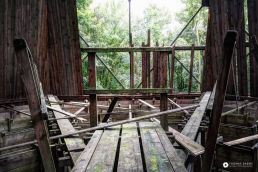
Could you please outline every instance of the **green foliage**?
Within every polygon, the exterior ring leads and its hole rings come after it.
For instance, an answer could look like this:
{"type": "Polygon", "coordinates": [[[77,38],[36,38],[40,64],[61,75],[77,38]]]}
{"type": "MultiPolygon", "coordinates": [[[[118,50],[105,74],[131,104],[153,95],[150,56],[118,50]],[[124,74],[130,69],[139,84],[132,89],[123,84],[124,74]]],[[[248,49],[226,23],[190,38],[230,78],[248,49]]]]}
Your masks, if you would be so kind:
{"type": "MultiPolygon", "coordinates": [[[[93,8],[91,7],[93,0],[77,0],[77,11],[80,34],[92,47],[121,47],[128,46],[128,5],[126,0],[108,0],[93,8]]],[[[132,26],[133,42],[135,46],[141,46],[142,42],[147,42],[147,30],[151,29],[151,45],[155,46],[156,42],[159,42],[159,45],[169,45],[177,33],[172,33],[171,29],[172,22],[170,12],[166,9],[162,9],[152,4],[145,9],[143,16],[132,20],[132,26]]],[[[99,56],[124,86],[128,88],[129,86],[129,53],[107,53],[105,54],[97,54],[99,56]]],[[[190,45],[193,43],[197,45],[204,45],[205,43],[206,28],[207,22],[207,10],[202,10],[202,11],[186,30],[184,33],[176,43],[176,45],[190,45]]],[[[97,88],[114,89],[122,88],[109,71],[97,60],[97,88]]],[[[182,66],[176,63],[174,85],[176,91],[187,91],[189,75],[182,66]]],[[[188,21],[200,6],[200,0],[182,0],[186,5],[186,9],[179,13],[177,17],[181,24],[183,25],[188,22],[188,21]]],[[[135,53],[135,86],[136,88],[141,81],[141,53],[135,53]]],[[[194,75],[196,78],[200,78],[202,59],[202,53],[195,53],[194,70],[194,75]]],[[[178,59],[187,67],[189,67],[190,52],[183,53],[175,53],[178,59]]],[[[84,88],[88,88],[87,82],[88,78],[87,65],[87,58],[83,64],[84,88]]],[[[199,89],[198,85],[193,79],[193,86],[192,90],[198,91],[199,89]]],[[[81,41],[81,47],[85,47],[84,43],[81,41]]]]}

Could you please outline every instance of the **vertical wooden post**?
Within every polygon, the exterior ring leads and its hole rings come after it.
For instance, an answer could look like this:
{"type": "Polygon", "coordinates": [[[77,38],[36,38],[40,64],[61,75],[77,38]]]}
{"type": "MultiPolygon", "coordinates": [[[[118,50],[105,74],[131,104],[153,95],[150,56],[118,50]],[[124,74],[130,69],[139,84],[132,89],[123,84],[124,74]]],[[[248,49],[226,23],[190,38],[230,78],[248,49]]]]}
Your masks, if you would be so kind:
{"type": "MultiPolygon", "coordinates": [[[[167,88],[167,72],[168,56],[168,52],[161,52],[160,61],[160,87],[163,88],[167,88]]],[[[166,111],[168,107],[167,106],[168,96],[167,98],[167,93],[161,93],[160,96],[160,111],[166,111]]],[[[164,130],[168,130],[168,128],[167,115],[165,115],[160,118],[161,126],[162,126],[164,130]]]]}
{"type": "Polygon", "coordinates": [[[47,110],[41,84],[38,77],[38,72],[32,57],[27,51],[27,45],[24,39],[15,39],[14,42],[15,51],[16,57],[20,70],[22,81],[24,85],[29,106],[35,132],[35,136],[38,144],[42,161],[45,171],[51,172],[55,172],[55,166],[52,155],[48,138],[48,133],[44,122],[43,117],[47,115],[47,110]]]}
{"type": "MultiPolygon", "coordinates": [[[[129,52],[130,58],[130,88],[134,88],[134,53],[133,52],[129,52]]],[[[134,46],[132,45],[131,45],[132,47],[134,46]]]]}
{"type": "MultiPolygon", "coordinates": [[[[147,71],[148,73],[147,68],[147,56],[146,52],[143,51],[142,54],[142,88],[147,88],[147,71]]],[[[146,44],[142,43],[142,47],[146,46],[144,45],[146,44]]]]}
{"type": "MultiPolygon", "coordinates": [[[[160,52],[153,52],[153,81],[152,85],[153,83],[153,88],[158,88],[160,87],[159,80],[160,80],[159,73],[159,66],[160,60],[159,62],[160,58],[159,60],[160,54],[160,52]]],[[[157,42],[156,44],[157,48],[159,45],[157,42]]]]}
{"type": "MultiPolygon", "coordinates": [[[[255,0],[248,0],[248,17],[249,29],[249,33],[250,35],[249,40],[252,40],[252,36],[256,36],[258,39],[258,29],[257,31],[258,25],[258,20],[257,15],[258,17],[258,12],[257,1],[255,0]]],[[[255,61],[256,57],[258,60],[258,54],[255,50],[253,54],[250,54],[250,95],[253,97],[257,97],[258,95],[258,62],[255,61]]],[[[251,44],[251,48],[253,48],[253,44],[251,44]]]]}
{"type": "Polygon", "coordinates": [[[170,88],[172,89],[171,94],[173,93],[174,81],[174,76],[175,62],[175,45],[172,49],[171,61],[171,65],[170,70],[171,70],[170,79],[170,88]]]}
{"type": "MultiPolygon", "coordinates": [[[[88,53],[88,63],[89,77],[88,82],[89,80],[89,89],[96,89],[96,54],[95,52],[92,52],[88,53]]],[[[89,97],[90,104],[89,108],[90,114],[90,126],[92,127],[97,126],[98,122],[97,105],[97,95],[95,94],[90,94],[89,97]]]]}
{"type": "MultiPolygon", "coordinates": [[[[151,74],[150,69],[150,52],[146,52],[146,59],[147,63],[146,61],[147,65],[147,88],[150,88],[151,86],[151,79],[150,75],[151,77],[150,72],[151,74]]],[[[148,28],[147,39],[147,44],[144,46],[149,47],[150,47],[151,44],[150,31],[148,28]]]]}
{"type": "Polygon", "coordinates": [[[210,172],[212,167],[214,155],[214,153],[216,146],[216,142],[221,118],[226,90],[229,73],[234,48],[237,34],[237,32],[233,31],[228,31],[224,40],[223,47],[223,57],[221,65],[220,72],[218,77],[216,91],[215,93],[213,109],[212,109],[210,122],[208,130],[207,139],[205,147],[205,151],[203,163],[202,172],[210,172]]]}
{"type": "Polygon", "coordinates": [[[189,81],[188,90],[188,94],[190,94],[191,93],[192,85],[193,69],[194,55],[194,46],[196,45],[192,44],[191,54],[190,63],[190,70],[189,81]]]}

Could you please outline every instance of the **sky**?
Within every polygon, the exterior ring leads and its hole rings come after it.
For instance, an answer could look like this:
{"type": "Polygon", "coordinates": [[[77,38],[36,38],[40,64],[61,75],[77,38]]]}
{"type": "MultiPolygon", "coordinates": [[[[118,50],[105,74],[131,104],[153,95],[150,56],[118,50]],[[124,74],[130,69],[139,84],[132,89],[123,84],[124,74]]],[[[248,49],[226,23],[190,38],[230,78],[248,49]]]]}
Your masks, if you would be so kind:
{"type": "MultiPolygon", "coordinates": [[[[142,17],[144,9],[151,4],[154,4],[162,8],[166,8],[169,10],[172,17],[172,19],[173,27],[176,27],[170,29],[175,29],[179,27],[180,27],[180,25],[176,20],[176,13],[184,9],[185,5],[180,1],[182,0],[131,0],[131,10],[132,20],[137,17],[142,17]]],[[[92,8],[93,6],[93,8],[101,3],[108,1],[109,0],[93,0],[92,8]]],[[[128,6],[128,0],[124,0],[126,5],[128,6]]],[[[125,13],[128,15],[128,12],[125,13]]]]}

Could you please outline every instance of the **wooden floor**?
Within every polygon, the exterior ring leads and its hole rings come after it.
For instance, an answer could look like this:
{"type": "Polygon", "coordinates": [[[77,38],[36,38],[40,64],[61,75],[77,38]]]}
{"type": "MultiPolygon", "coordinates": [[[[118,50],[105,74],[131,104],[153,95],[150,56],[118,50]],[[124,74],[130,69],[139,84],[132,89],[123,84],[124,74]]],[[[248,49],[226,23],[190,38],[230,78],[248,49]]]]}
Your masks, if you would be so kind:
{"type": "Polygon", "coordinates": [[[164,172],[167,171],[171,172],[176,171],[185,171],[185,167],[181,162],[176,155],[176,152],[174,148],[166,134],[159,124],[155,122],[140,122],[138,123],[132,123],[110,128],[103,131],[101,130],[95,131],[94,135],[87,145],[86,148],[76,162],[72,172],[79,172],[85,171],[89,172],[106,171],[104,172],[113,171],[160,171],[164,172]]]}

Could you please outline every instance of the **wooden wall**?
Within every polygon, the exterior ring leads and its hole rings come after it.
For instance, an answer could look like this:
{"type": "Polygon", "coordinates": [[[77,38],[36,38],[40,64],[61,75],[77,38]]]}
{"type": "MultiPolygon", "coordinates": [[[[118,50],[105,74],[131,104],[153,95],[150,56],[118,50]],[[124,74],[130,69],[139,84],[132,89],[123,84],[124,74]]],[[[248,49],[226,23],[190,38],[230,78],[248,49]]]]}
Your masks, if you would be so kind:
{"type": "MultiPolygon", "coordinates": [[[[248,95],[247,69],[245,43],[244,17],[244,5],[242,0],[210,0],[208,29],[207,34],[206,47],[204,59],[204,65],[202,85],[202,91],[211,91],[217,78],[218,73],[221,61],[222,53],[222,48],[225,31],[229,29],[238,31],[238,35],[237,42],[236,46],[237,48],[235,53],[238,66],[238,91],[240,95],[248,95]]],[[[234,94],[235,92],[233,76],[232,69],[231,72],[228,83],[228,93],[234,94]]],[[[233,67],[236,69],[236,66],[233,67]]]]}
{"type": "Polygon", "coordinates": [[[73,95],[82,94],[83,87],[82,84],[81,64],[79,38],[76,9],[76,1],[72,0],[53,0],[49,1],[45,0],[39,0],[35,1],[27,0],[1,0],[0,3],[0,82],[0,98],[15,98],[24,96],[23,90],[23,86],[20,79],[19,74],[14,56],[14,52],[12,42],[15,37],[22,37],[26,39],[32,54],[37,64],[40,76],[45,94],[51,93],[61,95],[73,95]]]}
{"type": "MultiPolygon", "coordinates": [[[[247,1],[248,7],[248,15],[249,31],[250,37],[249,39],[250,41],[252,36],[256,36],[257,40],[258,38],[258,4],[257,0],[249,0],[247,1]]],[[[256,97],[258,97],[258,62],[254,59],[258,59],[258,54],[257,49],[256,51],[252,51],[252,52],[250,55],[250,92],[251,96],[256,97]]],[[[250,42],[252,43],[250,43],[252,50],[254,47],[253,42],[251,41],[250,42]]]]}

